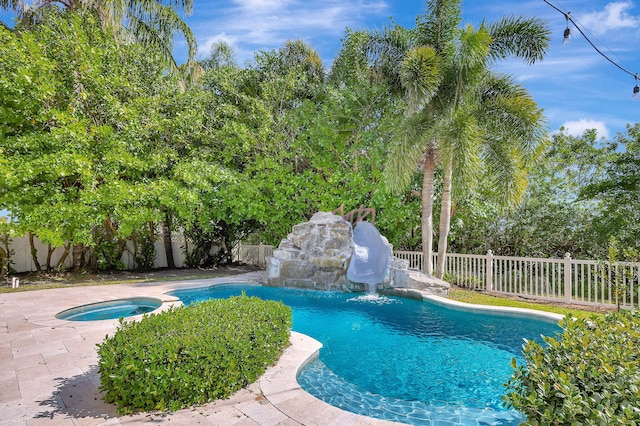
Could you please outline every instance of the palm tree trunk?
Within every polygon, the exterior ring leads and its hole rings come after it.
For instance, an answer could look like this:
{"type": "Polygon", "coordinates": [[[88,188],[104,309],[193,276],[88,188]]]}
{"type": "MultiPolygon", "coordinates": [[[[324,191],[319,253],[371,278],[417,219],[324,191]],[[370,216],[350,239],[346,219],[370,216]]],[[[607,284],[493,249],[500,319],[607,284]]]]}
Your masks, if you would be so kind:
{"type": "Polygon", "coordinates": [[[425,156],[422,192],[422,231],[423,273],[431,275],[433,271],[432,251],[433,237],[433,211],[434,189],[435,154],[432,148],[428,148],[427,152],[425,156]]]}
{"type": "Polygon", "coordinates": [[[442,279],[444,275],[448,237],[450,226],[451,215],[452,195],[452,164],[451,159],[447,159],[444,163],[443,189],[441,201],[441,210],[439,228],[438,259],[436,270],[436,277],[442,279]]]}

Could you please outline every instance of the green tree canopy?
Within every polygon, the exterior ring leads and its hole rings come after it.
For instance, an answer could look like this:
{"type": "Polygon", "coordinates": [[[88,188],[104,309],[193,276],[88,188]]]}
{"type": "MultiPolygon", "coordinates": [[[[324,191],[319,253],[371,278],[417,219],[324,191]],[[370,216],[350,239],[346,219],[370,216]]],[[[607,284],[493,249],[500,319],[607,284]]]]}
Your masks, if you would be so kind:
{"type": "Polygon", "coordinates": [[[613,237],[620,242],[623,247],[640,250],[640,214],[638,207],[640,200],[640,123],[634,125],[628,125],[626,134],[621,133],[600,148],[600,158],[604,160],[604,173],[591,175],[591,180],[588,184],[581,187],[579,195],[581,199],[592,200],[601,206],[600,214],[595,218],[594,226],[598,236],[597,241],[603,246],[613,237]]]}
{"type": "Polygon", "coordinates": [[[19,34],[3,28],[0,34],[2,39],[0,67],[3,71],[0,130],[5,142],[1,149],[7,167],[2,169],[0,206],[13,212],[23,233],[31,232],[57,247],[67,242],[94,247],[119,241],[119,253],[125,248],[121,242],[136,235],[153,233],[152,223],[165,220],[168,214],[186,222],[196,216],[199,192],[206,183],[208,189],[232,177],[216,160],[218,153],[207,149],[211,125],[203,113],[203,99],[193,92],[179,93],[174,79],[164,74],[158,56],[136,43],[124,45],[116,42],[108,31],[103,31],[92,11],[51,12],[46,20],[31,30],[19,34]]]}
{"type": "Polygon", "coordinates": [[[171,0],[167,1],[145,0],[137,0],[133,2],[127,2],[111,0],[46,0],[33,2],[26,0],[0,0],[0,8],[18,12],[19,20],[18,31],[28,30],[39,23],[47,21],[49,10],[65,9],[75,11],[84,9],[94,11],[99,20],[92,25],[100,25],[104,29],[112,32],[115,39],[126,44],[135,41],[159,54],[162,61],[170,70],[183,79],[183,84],[190,83],[200,74],[200,68],[195,59],[197,51],[197,43],[191,30],[178,13],[191,14],[194,0],[171,0]],[[188,53],[187,63],[179,67],[173,56],[174,38],[179,34],[187,41],[188,53]]]}

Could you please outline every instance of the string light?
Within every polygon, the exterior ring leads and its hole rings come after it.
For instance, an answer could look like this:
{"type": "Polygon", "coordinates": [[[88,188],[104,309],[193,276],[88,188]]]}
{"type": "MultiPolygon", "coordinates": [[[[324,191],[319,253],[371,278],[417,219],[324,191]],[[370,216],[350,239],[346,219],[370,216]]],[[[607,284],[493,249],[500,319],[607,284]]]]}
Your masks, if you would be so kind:
{"type": "Polygon", "coordinates": [[[562,45],[566,46],[570,44],[571,35],[571,31],[569,27],[569,16],[570,12],[569,12],[565,14],[566,24],[566,28],[564,31],[562,45]]]}
{"type": "Polygon", "coordinates": [[[586,35],[571,17],[569,12],[565,12],[554,5],[547,0],[542,0],[547,4],[564,15],[567,25],[564,34],[562,44],[566,46],[570,43],[571,30],[568,25],[570,21],[578,31],[585,39],[602,57],[624,72],[635,78],[635,85],[633,89],[632,100],[640,100],[640,88],[638,85],[638,75],[636,72],[635,74],[626,69],[611,59],[598,48],[586,35]]]}

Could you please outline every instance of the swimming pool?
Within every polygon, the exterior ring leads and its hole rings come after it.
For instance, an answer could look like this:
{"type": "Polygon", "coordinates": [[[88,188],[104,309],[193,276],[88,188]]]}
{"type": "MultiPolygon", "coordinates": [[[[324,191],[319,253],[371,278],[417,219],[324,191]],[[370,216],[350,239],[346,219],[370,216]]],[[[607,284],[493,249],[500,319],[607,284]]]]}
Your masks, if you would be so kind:
{"type": "Polygon", "coordinates": [[[522,339],[539,340],[541,334],[552,335],[561,330],[555,323],[509,314],[484,314],[453,309],[430,302],[391,297],[379,298],[364,298],[354,293],[341,293],[233,284],[170,292],[186,304],[210,298],[223,298],[244,293],[250,296],[282,301],[293,308],[293,329],[319,340],[323,345],[318,360],[309,365],[297,379],[305,390],[332,405],[363,415],[406,423],[430,425],[441,424],[485,424],[518,425],[523,419],[515,412],[505,410],[501,402],[503,385],[512,374],[510,363],[513,357],[521,360],[522,339]]]}
{"type": "Polygon", "coordinates": [[[162,305],[162,301],[158,299],[145,297],[133,297],[131,298],[121,299],[92,303],[74,307],[63,311],[56,314],[56,318],[65,320],[76,321],[88,321],[114,319],[133,316],[151,312],[158,308],[162,305]]]}

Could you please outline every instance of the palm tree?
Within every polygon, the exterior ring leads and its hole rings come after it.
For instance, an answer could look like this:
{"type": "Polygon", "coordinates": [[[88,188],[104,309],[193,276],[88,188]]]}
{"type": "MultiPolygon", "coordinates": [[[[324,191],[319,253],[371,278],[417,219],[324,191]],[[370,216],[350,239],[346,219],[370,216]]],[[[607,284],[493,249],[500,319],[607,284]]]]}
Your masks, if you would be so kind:
{"type": "Polygon", "coordinates": [[[235,53],[231,45],[230,45],[225,41],[218,41],[213,43],[210,49],[210,56],[199,62],[205,71],[211,69],[218,69],[224,67],[229,67],[234,68],[238,66],[235,60],[235,53]]]}
{"type": "Polygon", "coordinates": [[[59,6],[68,10],[74,10],[85,8],[93,10],[97,13],[104,28],[112,29],[116,38],[124,42],[135,41],[150,49],[157,51],[170,70],[180,76],[185,84],[191,82],[201,72],[195,58],[198,47],[194,36],[187,24],[179,17],[178,10],[190,15],[193,5],[193,0],[137,0],[133,1],[113,0],[37,0],[31,4],[24,0],[0,0],[0,9],[17,11],[20,21],[26,24],[33,21],[37,22],[40,16],[40,12],[50,6],[59,6]],[[186,39],[188,47],[188,60],[184,65],[178,66],[172,54],[173,42],[175,34],[181,34],[186,39]]]}
{"type": "Polygon", "coordinates": [[[483,24],[476,30],[470,26],[460,27],[460,0],[432,0],[427,3],[427,11],[413,31],[404,31],[397,28],[376,35],[372,49],[375,67],[391,78],[392,87],[399,88],[406,104],[406,118],[396,133],[385,174],[389,187],[397,192],[405,188],[418,163],[423,170],[422,203],[422,237],[424,273],[432,274],[434,171],[441,162],[443,170],[443,185],[439,233],[438,262],[436,276],[443,277],[454,191],[472,190],[483,167],[493,172],[497,182],[503,183],[501,199],[506,206],[515,204],[523,194],[526,183],[526,170],[547,140],[541,111],[525,90],[510,79],[491,70],[493,62],[513,56],[530,63],[541,60],[549,43],[549,32],[540,20],[525,18],[506,18],[490,26],[483,24]]]}

